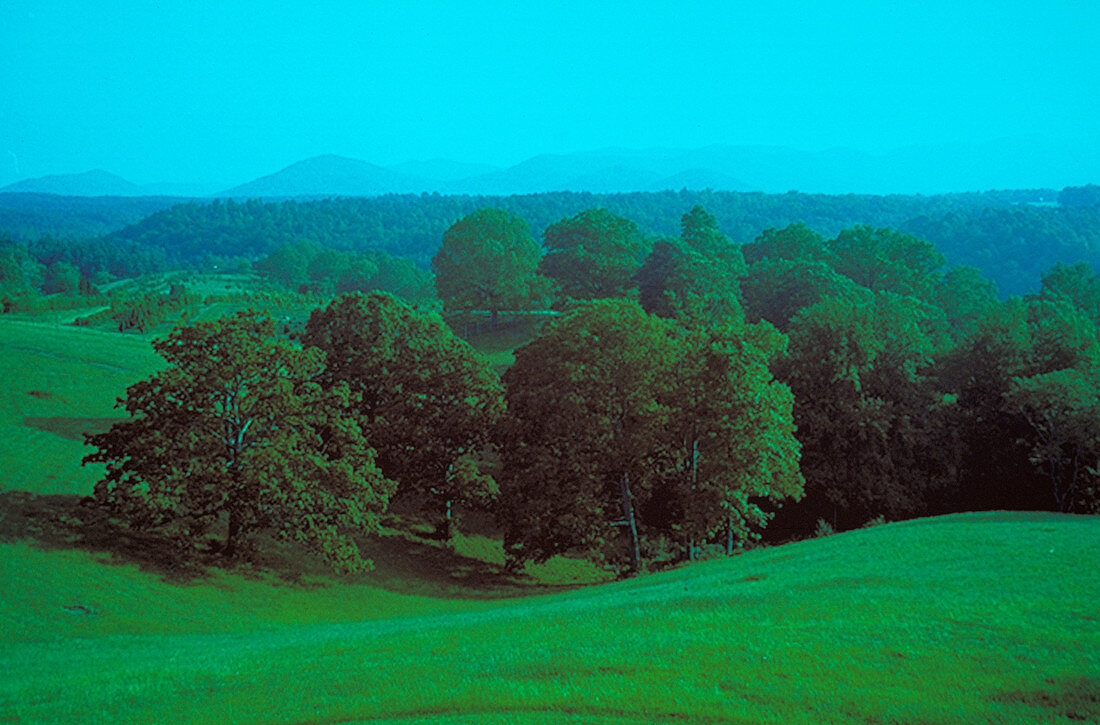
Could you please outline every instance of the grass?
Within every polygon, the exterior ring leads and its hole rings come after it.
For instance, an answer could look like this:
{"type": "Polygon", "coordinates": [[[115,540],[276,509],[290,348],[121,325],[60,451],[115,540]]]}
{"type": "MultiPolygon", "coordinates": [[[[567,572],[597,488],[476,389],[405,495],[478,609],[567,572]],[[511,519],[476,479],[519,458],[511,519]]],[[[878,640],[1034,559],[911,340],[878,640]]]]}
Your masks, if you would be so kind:
{"type": "Polygon", "coordinates": [[[5,383],[0,392],[0,462],[4,471],[0,481],[0,490],[18,489],[39,493],[88,493],[101,471],[98,467],[82,468],[79,462],[86,452],[81,433],[107,429],[123,412],[114,408],[115,400],[124,394],[126,387],[151,373],[162,361],[152,352],[147,339],[61,325],[44,324],[0,316],[0,369],[5,370],[5,383]]]}
{"type": "Polygon", "coordinates": [[[39,592],[58,590],[52,603],[8,604],[4,620],[53,618],[36,636],[10,637],[0,647],[0,716],[40,720],[347,722],[396,720],[404,722],[794,722],[1078,722],[1096,719],[1100,682],[1100,585],[1094,571],[1100,548],[1100,520],[1050,514],[973,514],[888,525],[752,552],[643,578],[568,591],[499,600],[398,594],[365,580],[310,585],[254,580],[223,572],[192,584],[170,584],[128,565],[114,567],[81,552],[44,552],[22,543],[10,544],[4,559],[55,581],[34,585],[39,592]],[[99,588],[98,614],[71,614],[59,605],[75,599],[81,580],[99,588]],[[128,624],[106,625],[120,611],[131,612],[128,624]]]}
{"type": "MultiPolygon", "coordinates": [[[[87,518],[78,503],[98,473],[80,468],[81,433],[110,424],[114,398],[159,362],[140,337],[0,318],[0,360],[9,374],[0,401],[0,655],[0,722],[414,722],[1075,723],[1100,721],[1100,518],[1018,513],[967,514],[886,525],[709,561],[633,580],[591,585],[602,573],[577,562],[559,559],[517,578],[503,572],[500,542],[473,521],[448,549],[420,535],[427,527],[395,516],[383,536],[364,544],[378,567],[368,574],[338,578],[290,547],[270,546],[254,564],[214,569],[204,557],[179,558],[158,547],[156,539],[119,535],[87,518]]],[[[502,356],[531,330],[495,330],[479,346],[502,356]]]]}

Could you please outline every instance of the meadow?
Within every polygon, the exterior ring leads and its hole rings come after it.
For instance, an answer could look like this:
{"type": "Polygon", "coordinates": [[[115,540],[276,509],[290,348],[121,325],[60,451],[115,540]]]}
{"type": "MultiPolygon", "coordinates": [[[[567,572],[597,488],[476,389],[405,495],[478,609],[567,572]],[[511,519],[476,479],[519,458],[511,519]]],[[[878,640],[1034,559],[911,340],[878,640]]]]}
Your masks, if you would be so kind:
{"type": "Polygon", "coordinates": [[[377,567],[368,574],[338,577],[299,552],[276,547],[261,561],[224,568],[200,559],[175,561],[138,537],[123,541],[74,522],[98,472],[80,467],[81,433],[110,425],[115,396],[159,365],[143,337],[27,320],[1,319],[0,356],[9,379],[1,396],[0,490],[0,721],[55,722],[849,722],[858,723],[1087,722],[1100,720],[1100,518],[1042,513],[978,513],[914,520],[770,547],[623,581],[610,581],[594,566],[561,559],[510,577],[492,527],[470,519],[450,548],[431,540],[421,522],[392,515],[382,536],[365,544],[377,567]]]}

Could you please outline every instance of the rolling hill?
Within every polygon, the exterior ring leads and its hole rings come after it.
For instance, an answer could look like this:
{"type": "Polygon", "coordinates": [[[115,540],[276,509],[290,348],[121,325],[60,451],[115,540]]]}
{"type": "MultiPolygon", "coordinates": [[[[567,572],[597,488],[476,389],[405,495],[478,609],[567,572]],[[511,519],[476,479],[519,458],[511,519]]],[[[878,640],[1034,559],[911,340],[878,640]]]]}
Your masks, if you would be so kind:
{"type": "Polygon", "coordinates": [[[147,536],[114,534],[80,505],[95,475],[78,467],[81,431],[111,422],[111,398],[157,365],[143,338],[6,318],[0,326],[0,357],[11,377],[0,398],[5,444],[0,454],[0,669],[0,720],[37,722],[402,722],[1045,723],[1096,722],[1100,717],[1100,579],[1093,575],[1100,552],[1100,516],[991,512],[913,520],[751,551],[624,581],[600,583],[601,571],[563,558],[514,576],[504,571],[502,547],[491,526],[468,518],[450,549],[426,537],[430,526],[395,513],[381,535],[364,543],[377,568],[366,574],[337,577],[292,547],[271,544],[255,562],[211,569],[208,555],[182,556],[147,536]]]}
{"type": "Polygon", "coordinates": [[[398,172],[362,161],[334,155],[323,155],[297,162],[274,173],[220,192],[215,196],[233,198],[261,198],[334,195],[345,196],[375,196],[384,194],[429,191],[439,185],[426,179],[398,172]]]}
{"type": "MultiPolygon", "coordinates": [[[[502,600],[464,600],[457,589],[437,598],[394,593],[369,580],[308,579],[297,583],[243,573],[216,573],[191,582],[173,583],[127,563],[75,550],[45,550],[19,542],[3,544],[3,582],[18,593],[2,603],[0,717],[35,721],[318,722],[742,722],[746,723],[881,722],[1082,722],[1100,718],[1100,582],[1088,575],[1100,551],[1100,522],[1094,517],[990,513],[912,521],[750,552],[629,581],[502,600]]],[[[410,558],[389,564],[411,580],[418,576],[410,558]]]]}

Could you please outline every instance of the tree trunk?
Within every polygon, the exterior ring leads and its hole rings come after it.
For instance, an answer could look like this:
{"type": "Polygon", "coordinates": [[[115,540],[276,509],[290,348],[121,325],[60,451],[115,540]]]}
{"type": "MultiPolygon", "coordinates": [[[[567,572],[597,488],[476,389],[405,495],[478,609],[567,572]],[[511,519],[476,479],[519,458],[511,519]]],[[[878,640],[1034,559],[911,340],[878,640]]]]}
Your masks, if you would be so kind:
{"type": "Polygon", "coordinates": [[[438,539],[444,542],[448,542],[452,539],[453,531],[452,502],[449,498],[444,501],[444,508],[443,515],[436,528],[436,534],[438,539]]]}
{"type": "Polygon", "coordinates": [[[727,535],[726,550],[727,556],[732,556],[733,554],[734,537],[733,532],[732,516],[727,517],[727,535]]]}
{"type": "Polygon", "coordinates": [[[629,474],[625,472],[620,480],[622,499],[622,506],[624,517],[624,522],[628,529],[630,553],[630,570],[634,573],[640,572],[640,554],[637,528],[629,482],[629,474]]]}
{"type": "Polygon", "coordinates": [[[241,526],[238,513],[234,509],[230,509],[229,514],[228,531],[223,553],[227,557],[232,557],[236,553],[241,526]]]}

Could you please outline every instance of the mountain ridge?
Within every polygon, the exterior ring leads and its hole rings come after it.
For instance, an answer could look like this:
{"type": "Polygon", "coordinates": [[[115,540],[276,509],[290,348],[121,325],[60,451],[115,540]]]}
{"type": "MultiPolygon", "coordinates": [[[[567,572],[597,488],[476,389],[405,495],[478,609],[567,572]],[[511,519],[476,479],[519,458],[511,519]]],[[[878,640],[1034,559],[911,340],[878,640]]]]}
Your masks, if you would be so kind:
{"type": "Polygon", "coordinates": [[[79,196],[137,196],[170,195],[222,198],[277,198],[435,193],[462,195],[514,195],[562,191],[608,193],[689,189],[775,193],[798,191],[821,194],[935,194],[996,189],[1060,188],[1097,182],[1095,169],[1100,169],[1100,148],[1032,139],[1004,139],[980,144],[914,145],[877,154],[843,147],[804,152],[789,147],[714,144],[695,149],[631,149],[611,147],[579,152],[538,154],[506,168],[439,158],[423,161],[408,161],[387,166],[329,153],[303,159],[270,173],[210,194],[210,187],[167,183],[139,185],[100,169],[78,174],[62,174],[22,180],[1,188],[0,192],[35,192],[79,196]],[[1059,172],[1038,174],[1026,170],[1029,161],[1041,157],[1059,172]]]}

